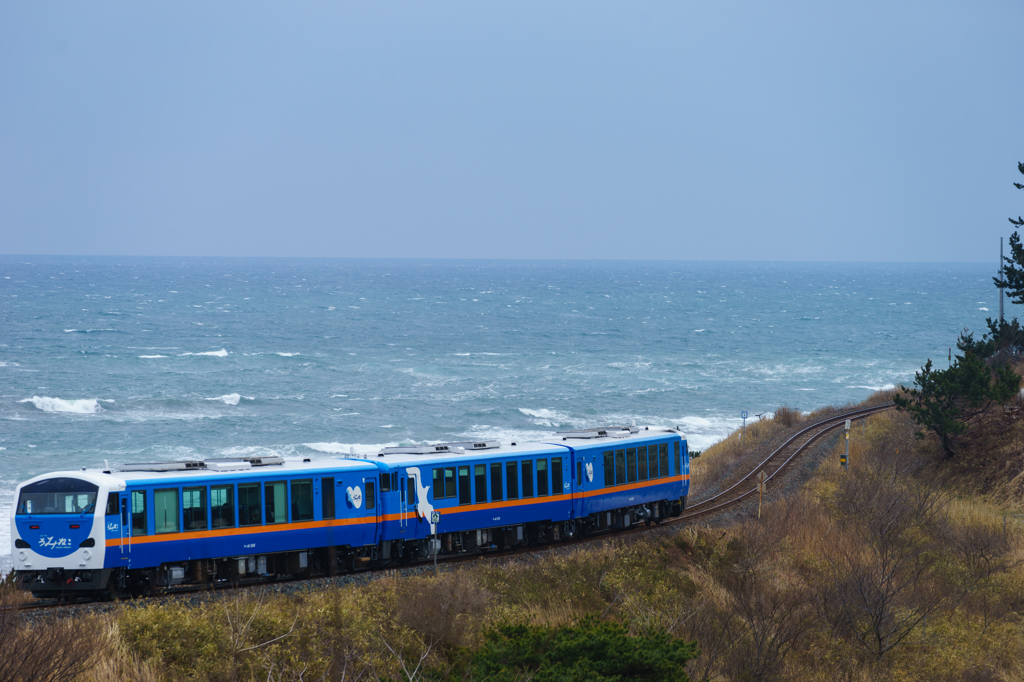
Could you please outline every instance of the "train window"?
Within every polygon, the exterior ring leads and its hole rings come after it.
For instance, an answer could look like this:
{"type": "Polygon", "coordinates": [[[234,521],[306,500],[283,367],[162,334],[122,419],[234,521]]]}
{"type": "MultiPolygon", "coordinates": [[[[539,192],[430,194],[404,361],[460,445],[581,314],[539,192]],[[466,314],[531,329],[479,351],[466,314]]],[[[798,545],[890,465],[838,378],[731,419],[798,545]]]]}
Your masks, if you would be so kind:
{"type": "Polygon", "coordinates": [[[433,485],[434,499],[436,500],[445,499],[444,476],[444,468],[435,468],[433,471],[433,485]]]}
{"type": "Polygon", "coordinates": [[[456,497],[456,488],[455,467],[445,467],[445,495],[446,499],[452,499],[456,497]]]}
{"type": "Polygon", "coordinates": [[[651,444],[648,448],[648,452],[650,475],[650,479],[655,479],[660,477],[657,451],[659,446],[651,444]]]}
{"type": "Polygon", "coordinates": [[[474,468],[475,501],[478,503],[487,503],[487,485],[486,466],[482,464],[477,464],[474,468]]]}
{"type": "Polygon", "coordinates": [[[210,502],[212,522],[212,528],[231,528],[235,526],[233,493],[234,489],[232,485],[214,486],[211,489],[210,502]]]}
{"type": "Polygon", "coordinates": [[[397,471],[391,473],[391,484],[392,490],[399,490],[398,475],[397,471]]]}
{"type": "Polygon", "coordinates": [[[519,495],[518,476],[518,466],[516,462],[511,461],[506,463],[506,499],[511,500],[517,500],[519,495]]]}
{"type": "Polygon", "coordinates": [[[326,477],[321,479],[321,485],[322,519],[332,519],[336,518],[335,503],[335,482],[333,477],[326,477]]]}
{"type": "Polygon", "coordinates": [[[460,466],[458,469],[458,490],[459,504],[464,505],[471,504],[471,491],[470,470],[470,466],[460,466]]]}
{"type": "Polygon", "coordinates": [[[649,479],[648,458],[648,451],[646,446],[637,447],[638,471],[638,480],[645,481],[649,479]]]}
{"type": "Polygon", "coordinates": [[[391,477],[390,473],[381,473],[380,476],[380,492],[391,492],[391,477]]]}
{"type": "Polygon", "coordinates": [[[549,492],[548,459],[539,459],[536,464],[537,484],[537,496],[547,496],[549,492]]]}
{"type": "Polygon", "coordinates": [[[604,487],[612,487],[615,483],[614,460],[614,451],[604,451],[604,487]]]}
{"type": "Polygon", "coordinates": [[[184,521],[183,526],[186,531],[207,529],[206,488],[187,488],[183,490],[183,505],[182,503],[184,521]]]}
{"type": "Polygon", "coordinates": [[[272,524],[287,523],[287,501],[285,483],[281,481],[279,482],[269,482],[265,483],[265,524],[272,524]]]}
{"type": "Polygon", "coordinates": [[[552,481],[551,492],[554,495],[561,494],[563,490],[563,479],[562,458],[553,458],[551,461],[551,477],[552,481]]]}
{"type": "Polygon", "coordinates": [[[291,522],[295,523],[299,522],[312,521],[314,517],[313,506],[313,484],[312,479],[305,479],[291,481],[291,522]]]}
{"type": "Polygon", "coordinates": [[[147,535],[146,496],[145,491],[131,491],[131,524],[132,528],[131,532],[132,536],[140,536],[147,535]]]}
{"type": "Polygon", "coordinates": [[[413,476],[411,474],[407,480],[408,490],[407,495],[408,505],[416,504],[417,499],[416,492],[416,478],[413,476]]]}
{"type": "Polygon", "coordinates": [[[524,460],[522,463],[522,496],[524,499],[534,497],[533,460],[524,460]]]}
{"type": "Polygon", "coordinates": [[[365,495],[366,509],[371,510],[375,509],[375,485],[373,481],[367,480],[365,483],[365,495]]]}
{"type": "Polygon", "coordinates": [[[681,462],[681,444],[678,440],[674,443],[675,463],[675,475],[682,473],[681,462]]]}
{"type": "Polygon", "coordinates": [[[105,513],[107,516],[119,514],[118,505],[118,493],[114,492],[110,492],[108,495],[105,513]]]}
{"type": "Polygon", "coordinates": [[[668,443],[662,443],[657,447],[659,448],[660,462],[660,473],[661,477],[669,477],[669,468],[668,443]]]}
{"type": "Polygon", "coordinates": [[[503,492],[502,467],[501,463],[492,463],[490,467],[491,485],[491,501],[503,501],[503,492]]]}
{"type": "Polygon", "coordinates": [[[155,528],[155,532],[158,534],[179,532],[179,508],[178,501],[179,491],[176,489],[154,490],[155,528]]]}
{"type": "Polygon", "coordinates": [[[615,485],[622,485],[626,483],[626,464],[625,449],[615,451],[615,485]]]}
{"type": "Polygon", "coordinates": [[[583,481],[582,468],[582,461],[577,461],[576,479],[576,485],[582,485],[583,481]]]}
{"type": "Polygon", "coordinates": [[[98,493],[98,485],[72,478],[49,478],[23,487],[18,502],[17,514],[73,514],[93,511],[98,493]]]}
{"type": "Polygon", "coordinates": [[[637,461],[636,448],[630,448],[626,450],[627,480],[629,483],[633,483],[637,481],[637,461]]]}
{"type": "Polygon", "coordinates": [[[260,484],[256,483],[250,484],[238,484],[238,509],[239,525],[244,526],[262,525],[261,496],[260,484]]]}

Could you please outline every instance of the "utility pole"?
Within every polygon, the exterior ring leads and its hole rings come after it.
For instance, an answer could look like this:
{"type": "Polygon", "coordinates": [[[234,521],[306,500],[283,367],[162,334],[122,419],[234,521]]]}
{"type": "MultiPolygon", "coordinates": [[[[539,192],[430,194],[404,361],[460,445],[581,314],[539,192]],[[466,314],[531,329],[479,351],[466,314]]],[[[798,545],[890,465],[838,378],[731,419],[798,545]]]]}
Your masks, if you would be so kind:
{"type": "MultiPolygon", "coordinates": [[[[1004,319],[1004,304],[1003,287],[999,286],[999,317],[1001,323],[1004,319]]],[[[1000,250],[999,273],[999,279],[1002,280],[1004,273],[1003,239],[1001,236],[1000,241],[1000,250]]]]}

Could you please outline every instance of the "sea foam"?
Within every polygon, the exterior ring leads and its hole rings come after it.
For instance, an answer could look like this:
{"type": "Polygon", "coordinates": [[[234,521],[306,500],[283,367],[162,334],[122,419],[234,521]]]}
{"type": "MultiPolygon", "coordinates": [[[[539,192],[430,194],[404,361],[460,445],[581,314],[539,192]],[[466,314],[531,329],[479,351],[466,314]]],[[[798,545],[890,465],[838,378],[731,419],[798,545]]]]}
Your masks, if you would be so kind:
{"type": "Polygon", "coordinates": [[[223,348],[218,351],[213,351],[194,353],[183,353],[179,356],[204,356],[223,357],[227,357],[229,353],[223,348]]]}
{"type": "Polygon", "coordinates": [[[237,393],[233,393],[231,394],[224,395],[214,398],[206,398],[210,401],[218,401],[230,406],[237,406],[242,399],[251,401],[256,399],[254,397],[244,396],[244,397],[237,393]]]}
{"type": "Polygon", "coordinates": [[[44,412],[58,412],[84,414],[94,414],[103,411],[97,399],[88,399],[66,400],[58,398],[33,396],[34,397],[18,401],[20,403],[31,403],[38,409],[44,412]]]}

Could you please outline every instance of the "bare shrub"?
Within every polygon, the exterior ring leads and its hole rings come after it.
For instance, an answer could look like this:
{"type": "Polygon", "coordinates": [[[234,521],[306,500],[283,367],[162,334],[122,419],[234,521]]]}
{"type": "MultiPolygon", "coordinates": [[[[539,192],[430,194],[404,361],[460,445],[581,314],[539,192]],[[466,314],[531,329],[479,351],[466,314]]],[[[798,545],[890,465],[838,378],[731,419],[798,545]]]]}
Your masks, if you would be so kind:
{"type": "Polygon", "coordinates": [[[406,626],[418,634],[428,646],[450,651],[457,648],[474,646],[479,643],[484,619],[492,596],[480,583],[474,574],[468,571],[451,571],[432,578],[406,579],[398,583],[396,610],[397,623],[406,626]]]}
{"type": "Polygon", "coordinates": [[[0,591],[0,680],[7,682],[59,682],[75,680],[95,665],[100,644],[99,627],[95,618],[51,619],[27,625],[19,608],[27,599],[27,594],[5,585],[0,591]]]}
{"type": "Polygon", "coordinates": [[[786,428],[790,428],[795,425],[801,422],[803,418],[800,411],[784,405],[776,410],[773,416],[773,420],[786,428]]]}
{"type": "MultiPolygon", "coordinates": [[[[829,567],[829,583],[822,593],[821,610],[836,634],[852,637],[878,660],[901,643],[930,615],[955,604],[982,579],[981,573],[973,571],[952,585],[947,580],[948,567],[941,557],[951,549],[948,542],[953,539],[967,552],[974,548],[984,549],[992,558],[997,551],[987,534],[974,535],[966,529],[953,530],[944,515],[945,499],[937,487],[912,479],[904,480],[888,475],[864,475],[850,480],[836,494],[836,507],[841,517],[824,553],[829,567]]],[[[994,563],[979,559],[980,564],[993,567],[994,563]]]]}

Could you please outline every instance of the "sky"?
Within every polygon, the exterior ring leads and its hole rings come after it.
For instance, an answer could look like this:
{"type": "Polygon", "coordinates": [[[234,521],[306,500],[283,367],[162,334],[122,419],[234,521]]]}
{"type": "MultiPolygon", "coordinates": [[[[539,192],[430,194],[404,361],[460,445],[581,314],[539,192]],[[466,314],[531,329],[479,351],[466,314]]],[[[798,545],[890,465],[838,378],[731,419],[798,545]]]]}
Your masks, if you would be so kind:
{"type": "Polygon", "coordinates": [[[858,261],[995,261],[999,238],[1012,232],[1006,217],[1024,214],[1017,162],[1024,160],[1024,4],[1018,0],[898,2],[723,2],[187,2],[107,3],[6,2],[0,5],[0,254],[858,261]]]}

